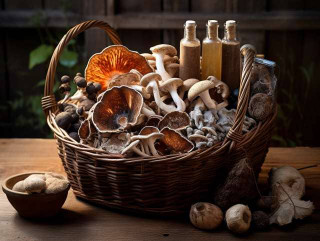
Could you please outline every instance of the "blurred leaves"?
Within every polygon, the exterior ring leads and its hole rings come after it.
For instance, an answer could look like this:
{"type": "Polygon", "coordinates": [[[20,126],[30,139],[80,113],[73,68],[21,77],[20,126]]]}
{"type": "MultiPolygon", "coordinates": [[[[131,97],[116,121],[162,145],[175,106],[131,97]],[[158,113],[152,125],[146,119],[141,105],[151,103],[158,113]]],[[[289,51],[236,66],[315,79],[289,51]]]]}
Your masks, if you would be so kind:
{"type": "Polygon", "coordinates": [[[31,69],[35,66],[39,64],[41,64],[47,61],[51,56],[53,52],[53,46],[45,44],[43,44],[38,47],[30,52],[29,59],[29,69],[31,69]]]}

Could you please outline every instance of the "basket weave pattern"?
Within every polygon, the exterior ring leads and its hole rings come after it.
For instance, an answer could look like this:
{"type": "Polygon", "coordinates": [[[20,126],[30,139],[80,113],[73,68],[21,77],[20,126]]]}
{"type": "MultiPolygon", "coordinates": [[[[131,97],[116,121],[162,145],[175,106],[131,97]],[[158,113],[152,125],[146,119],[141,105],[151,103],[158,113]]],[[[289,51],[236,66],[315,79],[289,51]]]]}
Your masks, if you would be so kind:
{"type": "Polygon", "coordinates": [[[101,21],[88,21],[71,28],[60,42],[54,52],[49,65],[42,105],[47,117],[47,122],[57,139],[58,153],[61,159],[75,195],[89,201],[113,208],[146,213],[153,213],[163,215],[184,213],[194,202],[207,199],[210,195],[223,175],[223,171],[233,166],[233,164],[242,158],[248,157],[256,174],[258,174],[268,151],[269,143],[276,112],[266,120],[260,123],[251,131],[242,136],[242,124],[247,110],[250,91],[250,76],[255,53],[249,51],[245,56],[239,93],[237,110],[234,124],[224,141],[204,150],[197,150],[190,153],[179,154],[157,157],[153,156],[146,158],[137,157],[131,158],[122,158],[74,141],[63,129],[59,128],[55,122],[54,118],[57,111],[55,98],[53,94],[54,77],[59,57],[67,43],[80,33],[92,27],[98,27],[106,31],[114,44],[121,44],[120,40],[115,31],[107,24],[101,21]]]}

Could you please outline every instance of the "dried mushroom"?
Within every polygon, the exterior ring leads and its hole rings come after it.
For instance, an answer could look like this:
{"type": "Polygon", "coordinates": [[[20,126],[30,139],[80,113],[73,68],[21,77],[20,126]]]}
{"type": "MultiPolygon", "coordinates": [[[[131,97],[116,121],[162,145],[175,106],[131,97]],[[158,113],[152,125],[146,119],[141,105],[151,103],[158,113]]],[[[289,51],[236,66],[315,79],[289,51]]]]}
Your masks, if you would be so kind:
{"type": "Polygon", "coordinates": [[[116,154],[120,154],[128,145],[130,141],[130,134],[128,133],[113,133],[110,138],[107,139],[107,141],[101,143],[100,146],[101,148],[109,153],[116,154]]]}
{"type": "Polygon", "coordinates": [[[194,147],[193,143],[184,137],[183,135],[176,131],[170,128],[166,127],[162,129],[161,132],[164,136],[160,141],[166,145],[173,153],[183,153],[192,151],[194,147]]]}
{"type": "Polygon", "coordinates": [[[250,116],[257,120],[262,121],[264,120],[272,113],[274,104],[273,102],[273,98],[270,96],[266,94],[262,93],[257,93],[251,97],[248,108],[248,113],[249,111],[250,116]]]}
{"type": "Polygon", "coordinates": [[[182,130],[191,125],[190,119],[187,113],[178,111],[174,111],[165,115],[163,119],[159,122],[158,126],[160,130],[166,127],[177,130],[182,130]]]}
{"type": "Polygon", "coordinates": [[[127,128],[136,124],[142,108],[143,104],[143,98],[141,94],[133,89],[125,86],[116,87],[116,86],[104,92],[101,99],[95,106],[92,117],[92,121],[97,130],[102,133],[113,132],[120,132],[127,128]]]}
{"type": "Polygon", "coordinates": [[[99,53],[95,54],[91,57],[85,70],[85,77],[87,81],[90,81],[100,83],[102,87],[102,91],[106,90],[109,82],[113,76],[130,72],[130,70],[135,69],[144,75],[153,71],[151,67],[145,58],[136,52],[130,50],[124,46],[120,45],[114,45],[104,49],[99,53]]]}

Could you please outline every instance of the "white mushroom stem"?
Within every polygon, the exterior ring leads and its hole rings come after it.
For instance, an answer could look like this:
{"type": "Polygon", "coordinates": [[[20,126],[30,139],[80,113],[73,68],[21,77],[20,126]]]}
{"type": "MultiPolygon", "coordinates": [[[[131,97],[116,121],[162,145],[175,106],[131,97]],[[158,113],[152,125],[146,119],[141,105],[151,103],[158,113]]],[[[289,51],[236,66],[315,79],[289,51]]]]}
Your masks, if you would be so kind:
{"type": "Polygon", "coordinates": [[[135,90],[142,94],[145,99],[148,99],[152,96],[148,93],[146,93],[146,91],[144,87],[139,85],[131,85],[130,87],[135,90]]]}
{"type": "Polygon", "coordinates": [[[149,155],[148,155],[137,148],[137,146],[140,142],[140,140],[136,140],[134,141],[121,152],[121,154],[124,154],[131,150],[132,151],[139,155],[140,156],[145,157],[149,157],[149,155]]]}
{"type": "Polygon", "coordinates": [[[148,84],[147,89],[152,88],[153,94],[155,101],[160,109],[161,109],[167,112],[167,113],[172,112],[177,110],[176,107],[172,106],[173,105],[168,105],[161,101],[161,97],[160,97],[158,85],[156,81],[152,81],[148,84]]]}
{"type": "Polygon", "coordinates": [[[67,100],[68,100],[68,99],[70,96],[70,92],[68,92],[64,95],[66,96],[59,102],[62,104],[67,100]]]}
{"type": "Polygon", "coordinates": [[[213,100],[211,98],[208,90],[204,91],[199,95],[204,103],[208,108],[209,109],[216,109],[217,107],[217,103],[213,100]]]}
{"type": "Polygon", "coordinates": [[[141,113],[148,117],[156,115],[156,113],[149,107],[144,103],[142,108],[141,113]]]}
{"type": "Polygon", "coordinates": [[[84,90],[82,88],[78,88],[78,89],[73,96],[70,97],[70,100],[78,100],[85,96],[84,94],[84,90]]]}
{"type": "Polygon", "coordinates": [[[166,72],[164,65],[164,54],[157,53],[153,53],[154,57],[155,55],[156,61],[156,69],[157,67],[156,73],[158,73],[161,77],[163,81],[168,79],[172,77],[166,72]]]}
{"type": "Polygon", "coordinates": [[[179,96],[176,89],[175,88],[171,88],[170,87],[169,92],[173,100],[177,106],[177,110],[183,112],[185,111],[186,107],[185,103],[179,96]]]}

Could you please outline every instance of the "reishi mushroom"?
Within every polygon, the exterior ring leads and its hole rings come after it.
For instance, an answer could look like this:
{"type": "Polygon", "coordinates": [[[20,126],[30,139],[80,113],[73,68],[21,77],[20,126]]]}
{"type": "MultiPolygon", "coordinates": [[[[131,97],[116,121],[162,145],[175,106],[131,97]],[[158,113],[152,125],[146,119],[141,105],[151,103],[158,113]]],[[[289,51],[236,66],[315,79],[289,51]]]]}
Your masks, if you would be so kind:
{"type": "Polygon", "coordinates": [[[189,217],[192,224],[196,227],[200,229],[208,230],[212,230],[215,229],[220,226],[223,220],[223,213],[221,209],[217,206],[213,204],[209,203],[201,202],[199,202],[193,205],[192,205],[190,210],[189,217]]]}

